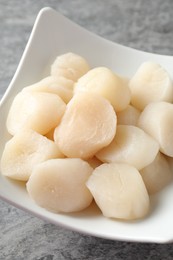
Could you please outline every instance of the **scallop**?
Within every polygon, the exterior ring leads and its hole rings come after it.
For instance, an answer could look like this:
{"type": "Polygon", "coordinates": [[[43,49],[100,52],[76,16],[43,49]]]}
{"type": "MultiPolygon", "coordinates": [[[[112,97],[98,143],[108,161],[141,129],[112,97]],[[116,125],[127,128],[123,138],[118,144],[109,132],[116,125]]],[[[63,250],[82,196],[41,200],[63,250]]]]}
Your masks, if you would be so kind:
{"type": "Polygon", "coordinates": [[[107,164],[105,163],[95,169],[92,174],[89,178],[86,184],[93,196],[98,206],[102,212],[105,217],[122,219],[129,220],[141,218],[145,216],[149,212],[150,204],[149,196],[144,183],[140,174],[138,170],[132,166],[128,165],[129,164],[113,163],[107,164]]]}
{"type": "Polygon", "coordinates": [[[94,93],[79,93],[74,95],[70,102],[68,104],[64,115],[59,125],[54,132],[54,139],[62,153],[71,158],[76,158],[76,157],[85,159],[92,158],[97,151],[111,143],[115,135],[116,131],[116,126],[117,120],[115,112],[112,106],[107,100],[100,96],[94,93]]]}
{"type": "Polygon", "coordinates": [[[26,87],[22,90],[24,91],[35,92],[46,92],[56,94],[66,103],[68,103],[72,97],[73,95],[73,88],[74,82],[71,80],[60,76],[58,77],[49,76],[34,84],[26,87]]]}
{"type": "Polygon", "coordinates": [[[74,89],[74,93],[81,92],[93,92],[98,94],[102,96],[108,100],[112,105],[114,108],[116,112],[123,110],[127,107],[130,102],[131,95],[130,90],[127,84],[127,81],[123,79],[119,76],[114,73],[109,69],[105,67],[98,67],[89,71],[76,82],[74,89]]]}
{"type": "Polygon", "coordinates": [[[132,165],[138,169],[139,170],[150,164],[155,158],[159,150],[159,146],[157,142],[152,137],[147,134],[141,129],[137,127],[128,125],[118,125],[115,137],[111,144],[104,148],[96,154],[96,157],[100,159],[101,161],[110,163],[115,162],[127,163],[132,165]]]}
{"type": "Polygon", "coordinates": [[[60,97],[55,94],[43,92],[28,92],[26,91],[18,93],[14,99],[9,111],[6,124],[7,124],[7,130],[11,135],[15,135],[19,131],[23,129],[31,129],[43,135],[44,135],[59,124],[61,118],[64,113],[66,108],[66,104],[64,103],[60,97]]]}
{"type": "Polygon", "coordinates": [[[149,61],[142,63],[135,74],[130,81],[129,85],[132,95],[131,103],[140,110],[144,110],[145,106],[152,102],[164,101],[168,102],[172,102],[173,100],[173,84],[171,79],[167,71],[159,64],[155,62],[149,61]]]}
{"type": "Polygon", "coordinates": [[[90,67],[89,66],[88,62],[81,56],[71,52],[60,55],[56,58],[51,67],[51,75],[54,76],[62,76],[75,82],[76,81],[82,76],[86,73],[87,73],[90,67]]]}
{"type": "Polygon", "coordinates": [[[63,158],[64,156],[60,151],[57,146],[54,142],[50,140],[36,132],[30,129],[19,132],[6,143],[2,156],[1,161],[1,171],[3,175],[14,179],[23,181],[27,181],[33,170],[38,163],[45,161],[52,158],[63,158]]]}
{"type": "Polygon", "coordinates": [[[144,131],[150,135],[159,143],[161,152],[168,156],[173,157],[173,104],[166,102],[161,101],[163,102],[154,102],[147,105],[140,115],[138,122],[138,126],[144,130],[144,131]]]}
{"type": "Polygon", "coordinates": [[[164,188],[170,183],[172,182],[173,178],[173,173],[172,173],[168,162],[166,158],[160,151],[152,163],[141,170],[140,172],[149,194],[153,194],[160,191],[164,188]]]}
{"type": "Polygon", "coordinates": [[[27,190],[32,199],[40,206],[54,212],[63,212],[67,213],[80,211],[88,207],[91,203],[93,199],[92,195],[88,189],[85,184],[91,174],[93,170],[88,163],[78,158],[67,158],[63,159],[52,159],[38,165],[34,169],[27,183],[27,190]]]}

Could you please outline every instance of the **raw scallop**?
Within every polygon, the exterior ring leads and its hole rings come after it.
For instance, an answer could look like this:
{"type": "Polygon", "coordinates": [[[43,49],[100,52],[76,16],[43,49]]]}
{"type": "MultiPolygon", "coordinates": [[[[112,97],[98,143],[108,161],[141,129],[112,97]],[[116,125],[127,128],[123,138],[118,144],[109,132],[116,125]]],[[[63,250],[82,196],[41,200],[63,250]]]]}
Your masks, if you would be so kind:
{"type": "Polygon", "coordinates": [[[109,69],[105,67],[99,67],[91,70],[78,80],[76,84],[75,83],[74,91],[75,93],[82,92],[91,92],[96,93],[102,96],[107,99],[111,103],[114,108],[116,112],[119,111],[123,110],[127,107],[130,102],[131,94],[127,84],[127,81],[121,78],[117,75],[115,74],[109,69]]]}
{"type": "Polygon", "coordinates": [[[117,218],[129,220],[134,219],[141,218],[145,216],[148,212],[150,203],[148,194],[145,186],[141,176],[137,169],[127,164],[115,163],[109,164],[103,164],[95,169],[90,177],[87,182],[87,186],[91,192],[97,204],[101,210],[104,216],[112,218],[117,218]]]}
{"type": "Polygon", "coordinates": [[[65,111],[66,105],[63,101],[58,95],[50,93],[42,92],[31,92],[23,91],[18,93],[14,99],[9,112],[7,119],[7,129],[10,134],[15,135],[19,131],[23,129],[30,129],[34,130],[43,135],[44,135],[59,124],[61,118],[65,111]]]}
{"type": "Polygon", "coordinates": [[[75,82],[89,70],[89,65],[86,60],[82,57],[74,53],[69,52],[59,56],[56,58],[51,67],[51,75],[54,76],[62,76],[75,82]]]}
{"type": "Polygon", "coordinates": [[[170,168],[168,161],[167,161],[165,156],[159,152],[154,161],[149,165],[141,170],[140,172],[149,194],[152,194],[160,191],[170,183],[173,179],[173,174],[170,168]]]}
{"type": "Polygon", "coordinates": [[[34,84],[24,88],[22,91],[39,92],[46,92],[56,94],[67,104],[72,97],[73,95],[73,87],[74,83],[73,81],[66,78],[60,76],[58,77],[49,76],[34,84]]]}
{"type": "Polygon", "coordinates": [[[101,161],[106,162],[118,162],[131,164],[139,170],[150,164],[155,158],[159,150],[159,146],[157,142],[150,136],[147,134],[141,129],[137,127],[128,125],[118,125],[117,128],[116,134],[114,139],[110,145],[104,148],[96,154],[96,157],[100,159],[101,161]]]}
{"type": "Polygon", "coordinates": [[[149,62],[144,62],[139,68],[135,74],[130,81],[129,85],[132,95],[131,102],[134,106],[140,110],[144,110],[145,106],[152,102],[163,101],[172,102],[173,100],[173,84],[171,79],[167,71],[162,67],[158,64],[154,62],[148,61],[149,62]]]}
{"type": "Polygon", "coordinates": [[[6,143],[2,156],[1,161],[1,170],[2,174],[13,179],[24,181],[27,181],[33,170],[38,163],[45,161],[52,158],[63,158],[64,156],[60,151],[57,146],[54,142],[41,135],[33,130],[27,129],[19,132],[6,143]]]}
{"type": "Polygon", "coordinates": [[[166,155],[173,157],[173,104],[166,102],[153,102],[146,106],[145,108],[140,115],[138,123],[138,126],[143,129],[143,130],[154,138],[159,143],[160,147],[160,151],[166,155]]]}
{"type": "Polygon", "coordinates": [[[58,212],[74,212],[83,210],[91,204],[93,198],[89,190],[85,184],[91,174],[93,170],[88,163],[80,159],[64,158],[66,159],[52,159],[40,164],[34,169],[32,174],[27,184],[27,190],[29,194],[35,201],[39,205],[51,211],[58,212]]]}
{"type": "Polygon", "coordinates": [[[115,112],[112,106],[107,100],[100,96],[94,93],[79,93],[75,94],[67,106],[66,111],[59,125],[54,132],[54,139],[61,151],[68,157],[76,158],[77,157],[81,158],[86,159],[93,157],[95,153],[112,142],[116,132],[116,124],[117,120],[115,112]]]}

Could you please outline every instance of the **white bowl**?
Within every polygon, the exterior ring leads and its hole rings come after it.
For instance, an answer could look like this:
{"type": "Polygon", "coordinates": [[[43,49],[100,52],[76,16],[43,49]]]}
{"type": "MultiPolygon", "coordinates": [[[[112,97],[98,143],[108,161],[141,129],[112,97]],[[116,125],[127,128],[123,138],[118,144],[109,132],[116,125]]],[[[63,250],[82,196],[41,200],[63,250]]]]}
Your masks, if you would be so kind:
{"type": "MultiPolygon", "coordinates": [[[[37,18],[29,40],[17,70],[10,85],[1,101],[0,108],[0,119],[1,123],[0,134],[1,139],[0,150],[0,156],[1,156],[4,146],[9,137],[6,128],[6,117],[13,97],[24,87],[41,79],[49,74],[50,65],[57,55],[71,51],[76,53],[85,57],[92,66],[105,66],[110,68],[116,72],[125,76],[131,76],[142,62],[146,60],[153,60],[159,62],[167,69],[171,76],[173,76],[173,58],[171,57],[147,53],[131,49],[106,40],[87,31],[56,12],[49,8],[45,8],[40,11],[37,18]]],[[[0,197],[4,200],[17,207],[30,212],[39,217],[54,224],[61,225],[79,232],[108,239],[129,241],[148,242],[164,243],[173,241],[173,208],[172,204],[173,196],[173,184],[164,189],[161,193],[151,198],[151,213],[145,218],[138,221],[127,222],[104,218],[98,209],[93,205],[84,211],[76,214],[54,214],[36,205],[29,197],[25,189],[25,186],[17,182],[7,179],[0,174],[0,197]]]]}

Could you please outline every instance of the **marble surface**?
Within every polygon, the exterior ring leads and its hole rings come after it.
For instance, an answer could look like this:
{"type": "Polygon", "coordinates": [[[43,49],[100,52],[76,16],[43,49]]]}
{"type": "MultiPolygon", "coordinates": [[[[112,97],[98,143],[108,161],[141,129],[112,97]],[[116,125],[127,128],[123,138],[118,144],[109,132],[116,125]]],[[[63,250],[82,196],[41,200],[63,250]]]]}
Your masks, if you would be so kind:
{"type": "MultiPolygon", "coordinates": [[[[22,54],[30,33],[37,14],[41,8],[48,6],[52,7],[87,29],[113,41],[129,46],[147,51],[173,55],[173,0],[167,0],[146,1],[138,0],[94,0],[96,1],[88,0],[44,0],[27,0],[23,1],[17,0],[0,0],[0,95],[2,96],[12,78],[22,54]]],[[[169,260],[173,259],[173,244],[133,243],[107,240],[79,234],[61,227],[50,224],[43,221],[4,202],[0,201],[0,260],[66,260],[70,259],[91,260],[120,260],[124,259],[131,260],[150,259],[154,260],[165,259],[169,260]]]]}

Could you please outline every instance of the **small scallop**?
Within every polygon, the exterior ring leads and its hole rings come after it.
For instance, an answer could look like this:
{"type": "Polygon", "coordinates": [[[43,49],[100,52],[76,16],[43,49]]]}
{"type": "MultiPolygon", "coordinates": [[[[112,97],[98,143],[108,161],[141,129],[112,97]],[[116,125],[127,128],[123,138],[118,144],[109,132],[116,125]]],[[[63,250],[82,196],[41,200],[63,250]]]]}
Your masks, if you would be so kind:
{"type": "Polygon", "coordinates": [[[165,156],[159,152],[158,154],[152,163],[141,170],[140,172],[144,182],[149,194],[153,194],[160,191],[170,183],[173,181],[173,174],[170,168],[168,161],[167,161],[165,156]]]}
{"type": "Polygon", "coordinates": [[[120,125],[132,125],[137,126],[138,118],[139,120],[140,111],[131,105],[128,105],[126,109],[117,113],[117,124],[120,125]]]}
{"type": "Polygon", "coordinates": [[[88,189],[85,184],[91,174],[93,170],[88,163],[80,159],[76,158],[65,158],[63,159],[52,159],[40,164],[33,170],[32,174],[27,183],[27,190],[29,194],[38,205],[51,211],[56,212],[63,212],[67,213],[80,211],[88,207],[91,203],[93,199],[92,195],[88,189]]]}
{"type": "Polygon", "coordinates": [[[140,115],[138,122],[138,126],[144,130],[144,131],[150,135],[159,143],[160,147],[160,151],[166,155],[173,157],[173,104],[167,103],[169,102],[165,102],[161,101],[163,102],[154,102],[147,105],[140,115]]]}
{"type": "Polygon", "coordinates": [[[129,85],[132,95],[131,102],[134,106],[140,110],[144,110],[145,106],[152,102],[161,101],[173,102],[173,83],[168,73],[163,67],[156,63],[151,61],[147,61],[149,62],[144,62],[139,68],[135,74],[130,81],[129,85]]]}
{"type": "Polygon", "coordinates": [[[58,56],[57,58],[56,58],[51,67],[51,75],[54,76],[62,76],[68,79],[70,79],[74,81],[75,82],[89,70],[89,65],[85,59],[81,56],[71,52],[58,56]]]}
{"type": "Polygon", "coordinates": [[[52,141],[32,130],[28,129],[19,132],[6,143],[2,156],[1,161],[1,171],[3,175],[14,179],[23,181],[27,181],[32,171],[38,163],[39,163],[52,158],[63,158],[64,156],[60,151],[55,143],[52,141]]]}
{"type": "Polygon", "coordinates": [[[96,157],[100,159],[101,161],[110,163],[115,162],[127,163],[132,165],[138,169],[139,170],[150,164],[155,158],[159,150],[159,146],[157,142],[150,136],[147,134],[141,129],[137,127],[128,125],[117,125],[117,129],[115,137],[111,144],[104,148],[96,154],[96,157]]]}
{"type": "Polygon", "coordinates": [[[115,112],[112,106],[107,100],[100,96],[94,93],[79,93],[74,96],[68,104],[64,115],[59,125],[55,130],[54,135],[54,139],[61,151],[68,157],[77,157],[81,158],[86,159],[93,157],[95,153],[112,142],[116,132],[116,126],[117,120],[115,112]]]}
{"type": "Polygon", "coordinates": [[[19,131],[23,129],[33,129],[39,133],[44,135],[59,124],[61,118],[64,113],[66,108],[66,104],[62,100],[60,97],[55,94],[43,92],[31,92],[24,91],[18,93],[14,99],[9,111],[7,118],[7,129],[10,134],[15,135],[19,131]]]}
{"type": "Polygon", "coordinates": [[[93,196],[98,206],[102,212],[105,217],[122,219],[129,220],[141,218],[145,216],[149,211],[150,203],[148,193],[145,186],[141,176],[137,169],[127,164],[115,163],[108,164],[103,164],[95,169],[92,174],[89,178],[86,184],[93,196]]]}
{"type": "Polygon", "coordinates": [[[56,94],[66,103],[68,103],[72,97],[73,95],[73,88],[74,82],[71,80],[60,76],[58,77],[49,76],[34,84],[26,87],[21,91],[41,92],[46,92],[56,94]]]}
{"type": "Polygon", "coordinates": [[[98,67],[91,70],[78,80],[74,88],[74,93],[81,92],[93,92],[98,94],[102,96],[108,100],[112,105],[114,108],[116,112],[123,110],[127,107],[130,102],[131,94],[127,84],[127,81],[121,78],[117,75],[115,74],[109,69],[105,67],[98,67]]]}

